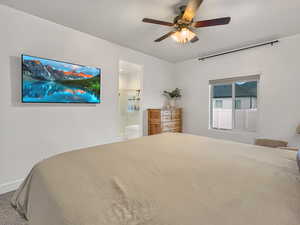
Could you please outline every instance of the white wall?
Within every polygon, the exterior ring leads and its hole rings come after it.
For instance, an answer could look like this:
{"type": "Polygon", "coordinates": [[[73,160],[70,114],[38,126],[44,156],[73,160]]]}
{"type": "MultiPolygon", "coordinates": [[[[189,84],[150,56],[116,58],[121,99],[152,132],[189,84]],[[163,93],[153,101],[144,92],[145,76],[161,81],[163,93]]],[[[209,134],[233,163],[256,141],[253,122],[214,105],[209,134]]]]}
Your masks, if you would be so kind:
{"type": "Polygon", "coordinates": [[[290,141],[291,145],[300,145],[300,137],[295,134],[297,124],[300,123],[300,106],[299,102],[300,90],[300,67],[299,63],[300,55],[300,35],[282,39],[278,45],[258,48],[202,61],[195,59],[176,64],[177,77],[176,82],[178,87],[183,89],[183,94],[182,103],[184,110],[184,131],[190,133],[248,143],[253,143],[255,137],[261,137],[276,138],[290,141]],[[259,121],[258,131],[254,133],[208,130],[209,120],[209,80],[228,78],[239,76],[255,75],[260,73],[261,77],[259,90],[260,94],[259,105],[259,121]]]}
{"type": "Polygon", "coordinates": [[[24,178],[34,164],[41,159],[66,151],[109,142],[116,140],[118,133],[118,68],[119,60],[123,60],[143,66],[144,71],[143,82],[143,109],[151,107],[160,107],[163,103],[162,91],[173,87],[173,65],[158,59],[114,44],[28,14],[0,5],[0,66],[1,70],[0,95],[1,108],[0,115],[0,192],[8,191],[18,184],[17,180],[24,178]],[[42,57],[98,67],[102,69],[102,103],[98,105],[52,104],[20,104],[21,80],[21,67],[20,57],[21,53],[42,57]]]}
{"type": "Polygon", "coordinates": [[[119,89],[126,89],[139,90],[140,88],[140,75],[143,73],[139,71],[131,71],[133,72],[125,73],[120,73],[119,78],[119,89]]]}

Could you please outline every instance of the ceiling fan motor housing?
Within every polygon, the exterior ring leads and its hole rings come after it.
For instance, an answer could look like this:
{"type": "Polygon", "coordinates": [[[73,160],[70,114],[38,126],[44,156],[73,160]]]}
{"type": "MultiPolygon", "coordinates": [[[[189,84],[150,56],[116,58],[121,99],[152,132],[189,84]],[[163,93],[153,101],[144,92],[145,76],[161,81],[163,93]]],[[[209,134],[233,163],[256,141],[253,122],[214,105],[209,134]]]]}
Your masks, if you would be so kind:
{"type": "Polygon", "coordinates": [[[189,22],[183,20],[182,18],[187,6],[188,5],[183,5],[178,7],[179,15],[174,18],[174,22],[177,26],[182,28],[185,27],[193,22],[193,20],[189,22]]]}
{"type": "Polygon", "coordinates": [[[156,24],[170,27],[174,28],[170,32],[155,40],[155,42],[159,42],[171,36],[176,37],[176,41],[182,43],[190,42],[193,43],[199,40],[199,39],[194,31],[197,28],[209,27],[214,26],[230,24],[229,23],[231,19],[230,17],[225,17],[207,20],[193,22],[196,15],[196,12],[204,0],[185,0],[189,2],[184,5],[177,5],[176,10],[178,14],[174,19],[174,23],[148,18],[144,18],[142,21],[146,23],[156,24]]]}
{"type": "Polygon", "coordinates": [[[178,7],[178,9],[181,15],[183,15],[187,6],[188,5],[182,5],[178,7]]]}

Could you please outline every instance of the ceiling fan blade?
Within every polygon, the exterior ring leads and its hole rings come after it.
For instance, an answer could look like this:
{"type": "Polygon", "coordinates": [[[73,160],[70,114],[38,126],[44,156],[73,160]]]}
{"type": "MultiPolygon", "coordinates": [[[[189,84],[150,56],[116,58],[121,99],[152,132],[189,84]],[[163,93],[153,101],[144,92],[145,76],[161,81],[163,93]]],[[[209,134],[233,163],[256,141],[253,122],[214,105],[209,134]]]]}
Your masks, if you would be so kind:
{"type": "Polygon", "coordinates": [[[196,12],[200,6],[203,1],[204,0],[189,0],[189,1],[186,8],[184,13],[182,17],[183,20],[189,22],[191,22],[195,16],[196,14],[196,12]]]}
{"type": "Polygon", "coordinates": [[[192,43],[194,43],[198,41],[199,39],[196,35],[194,38],[189,41],[192,43]]]}
{"type": "Polygon", "coordinates": [[[155,42],[159,42],[169,37],[175,33],[177,31],[172,31],[170,32],[155,40],[155,42]]]}
{"type": "Polygon", "coordinates": [[[219,18],[210,20],[198,21],[193,23],[192,26],[193,27],[197,28],[202,27],[207,27],[211,26],[224,25],[229,24],[229,23],[231,19],[230,17],[226,17],[222,18],[219,18]]]}
{"type": "Polygon", "coordinates": [[[176,25],[174,23],[162,21],[148,18],[144,18],[142,21],[146,23],[150,23],[155,24],[167,26],[172,26],[176,25]]]}

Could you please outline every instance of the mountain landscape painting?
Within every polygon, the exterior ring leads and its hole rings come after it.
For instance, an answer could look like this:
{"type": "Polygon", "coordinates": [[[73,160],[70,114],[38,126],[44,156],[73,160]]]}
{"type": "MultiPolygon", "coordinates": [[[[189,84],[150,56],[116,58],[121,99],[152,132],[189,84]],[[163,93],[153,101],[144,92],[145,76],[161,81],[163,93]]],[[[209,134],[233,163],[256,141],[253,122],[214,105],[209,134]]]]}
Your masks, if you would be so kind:
{"type": "Polygon", "coordinates": [[[97,68],[77,65],[63,62],[24,55],[22,55],[22,102],[27,103],[100,103],[101,101],[100,97],[101,79],[101,70],[97,68]]]}

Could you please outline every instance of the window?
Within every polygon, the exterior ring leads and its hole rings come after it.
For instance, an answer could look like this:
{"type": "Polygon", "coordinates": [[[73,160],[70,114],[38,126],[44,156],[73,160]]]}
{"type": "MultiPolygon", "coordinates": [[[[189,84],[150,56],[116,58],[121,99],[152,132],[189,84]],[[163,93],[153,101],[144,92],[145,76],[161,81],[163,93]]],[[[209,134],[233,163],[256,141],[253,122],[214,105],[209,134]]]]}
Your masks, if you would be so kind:
{"type": "Polygon", "coordinates": [[[223,101],[221,100],[215,100],[215,105],[214,103],[215,107],[216,108],[223,108],[223,101]]]}
{"type": "Polygon", "coordinates": [[[210,127],[215,129],[230,130],[234,129],[254,132],[257,128],[258,108],[257,109],[258,88],[259,76],[249,76],[235,79],[228,79],[216,80],[210,81],[211,96],[210,97],[211,106],[210,127]]]}
{"type": "Polygon", "coordinates": [[[240,99],[236,99],[235,102],[235,109],[241,109],[241,104],[242,100],[240,99]]]}

